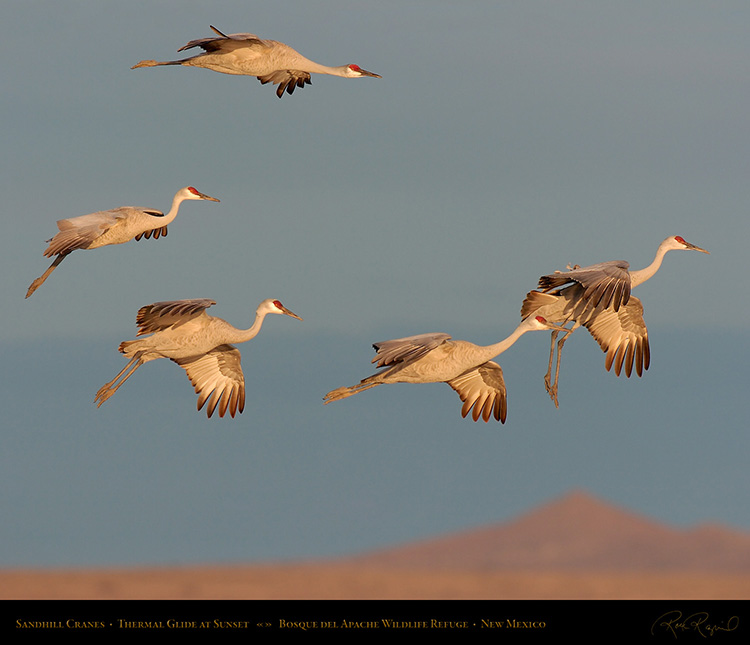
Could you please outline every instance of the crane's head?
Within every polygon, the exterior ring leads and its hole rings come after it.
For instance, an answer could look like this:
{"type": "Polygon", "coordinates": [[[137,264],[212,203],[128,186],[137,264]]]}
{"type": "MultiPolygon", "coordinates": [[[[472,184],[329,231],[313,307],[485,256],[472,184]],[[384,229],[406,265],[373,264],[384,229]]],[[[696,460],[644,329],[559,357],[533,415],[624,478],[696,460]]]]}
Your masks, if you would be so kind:
{"type": "Polygon", "coordinates": [[[346,77],[356,78],[359,77],[366,76],[378,78],[382,78],[381,76],[375,73],[370,72],[361,68],[355,64],[348,64],[344,69],[346,77]]]}
{"type": "Polygon", "coordinates": [[[668,250],[694,250],[708,254],[710,253],[706,250],[688,242],[680,236],[673,236],[665,240],[663,244],[667,246],[668,250]]]}
{"type": "Polygon", "coordinates": [[[530,315],[522,321],[521,325],[527,327],[527,330],[548,330],[550,329],[560,331],[566,331],[564,327],[550,322],[542,316],[538,315],[530,315]]]}
{"type": "Polygon", "coordinates": [[[207,200],[217,202],[221,200],[214,198],[202,193],[192,186],[184,187],[180,192],[184,194],[183,195],[184,199],[201,200],[207,200]]]}
{"type": "Polygon", "coordinates": [[[267,299],[262,301],[256,311],[259,314],[264,315],[269,313],[286,315],[301,321],[303,320],[301,317],[295,314],[284,306],[278,299],[267,299]]]}

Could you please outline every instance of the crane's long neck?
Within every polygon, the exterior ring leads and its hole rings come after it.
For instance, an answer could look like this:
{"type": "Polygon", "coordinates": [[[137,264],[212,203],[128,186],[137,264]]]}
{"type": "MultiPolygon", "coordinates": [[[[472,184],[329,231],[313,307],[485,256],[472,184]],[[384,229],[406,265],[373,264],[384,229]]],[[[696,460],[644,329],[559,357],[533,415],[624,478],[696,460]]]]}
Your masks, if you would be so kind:
{"type": "Polygon", "coordinates": [[[334,66],[334,67],[322,65],[315,63],[314,65],[319,69],[309,70],[319,73],[344,77],[348,77],[347,70],[347,66],[334,66]]]}
{"type": "Polygon", "coordinates": [[[161,218],[159,218],[161,224],[165,226],[171,222],[175,219],[178,213],[181,204],[186,198],[178,192],[173,199],[172,205],[169,211],[161,218]]]}
{"type": "Polygon", "coordinates": [[[499,355],[508,349],[524,334],[531,329],[523,321],[506,339],[494,344],[480,347],[480,357],[487,361],[499,355]]]}
{"type": "Polygon", "coordinates": [[[347,76],[347,65],[339,66],[329,66],[320,64],[305,57],[299,54],[298,54],[293,67],[294,69],[298,69],[309,72],[339,76],[347,76]]]}
{"type": "Polygon", "coordinates": [[[671,250],[665,242],[658,247],[653,263],[642,269],[630,272],[631,288],[643,283],[652,277],[659,269],[666,253],[671,250]]]}
{"type": "Polygon", "coordinates": [[[263,322],[267,312],[263,311],[256,311],[255,321],[249,329],[239,329],[232,327],[227,342],[235,343],[239,343],[247,341],[255,337],[259,332],[263,324],[263,322]]]}

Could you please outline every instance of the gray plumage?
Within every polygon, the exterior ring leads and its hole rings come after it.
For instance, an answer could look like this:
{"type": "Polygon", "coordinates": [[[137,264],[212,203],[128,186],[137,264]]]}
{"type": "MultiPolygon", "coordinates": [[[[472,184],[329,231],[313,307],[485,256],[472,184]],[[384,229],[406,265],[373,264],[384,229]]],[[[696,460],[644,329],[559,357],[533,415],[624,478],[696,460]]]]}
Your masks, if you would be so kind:
{"type": "Polygon", "coordinates": [[[58,233],[46,242],[50,245],[44,252],[45,257],[57,256],[44,274],[32,282],[27,291],[26,298],[30,297],[44,282],[68,254],[76,250],[99,248],[105,246],[125,243],[131,240],[158,238],[167,235],[167,226],[176,218],[181,203],[186,200],[204,200],[220,202],[216,199],[200,192],[191,185],[179,190],[174,196],[171,209],[167,214],[155,209],[126,206],[57,221],[58,233]]]}
{"type": "Polygon", "coordinates": [[[377,74],[367,71],[354,64],[332,67],[319,64],[303,56],[289,46],[277,41],[264,39],[249,33],[225,34],[213,26],[209,26],[217,36],[192,40],[177,51],[182,51],[200,47],[204,52],[195,56],[179,60],[160,62],[153,60],[142,60],[131,68],[177,65],[204,68],[230,75],[247,75],[257,77],[261,84],[271,83],[277,85],[276,95],[281,98],[285,92],[291,95],[297,87],[302,88],[307,84],[311,84],[311,73],[318,73],[350,78],[368,77],[382,78],[377,74]]]}
{"type": "Polygon", "coordinates": [[[571,333],[581,326],[587,328],[606,355],[605,367],[608,372],[614,365],[616,376],[620,375],[623,369],[628,378],[635,371],[639,378],[650,366],[650,349],[647,329],[643,316],[643,307],[640,300],[631,295],[631,289],[651,278],[660,268],[664,255],[671,250],[692,250],[709,253],[676,235],[664,240],[658,248],[654,261],[642,270],[630,271],[626,261],[605,262],[584,267],[574,267],[566,271],[560,271],[540,277],[538,285],[541,291],[532,291],[527,294],[521,309],[521,317],[540,315],[551,321],[562,325],[565,330],[552,330],[548,370],[544,377],[545,387],[553,402],[558,406],[558,382],[563,345],[571,333]],[[554,380],[552,376],[552,362],[556,362],[554,380]],[[572,322],[571,328],[564,327],[572,322]]]}
{"type": "Polygon", "coordinates": [[[500,365],[490,359],[505,351],[517,341],[520,336],[529,331],[556,328],[540,316],[533,316],[522,321],[510,336],[496,344],[485,346],[479,346],[466,341],[453,340],[450,335],[443,333],[430,333],[385,341],[373,344],[376,354],[372,361],[382,371],[364,379],[357,385],[342,387],[328,392],[324,398],[325,404],[348,397],[381,384],[394,383],[428,383],[445,382],[458,393],[463,403],[461,414],[465,418],[471,411],[473,420],[477,421],[481,417],[486,423],[492,417],[504,424],[507,414],[507,391],[500,365]]]}
{"type": "Polygon", "coordinates": [[[122,342],[118,350],[131,360],[112,380],[101,387],[95,398],[98,407],[113,395],[126,380],[145,362],[167,357],[185,370],[198,396],[197,409],[201,410],[207,402],[207,415],[209,419],[217,408],[221,418],[228,411],[233,418],[237,412],[243,413],[245,400],[245,381],[241,366],[241,353],[232,343],[246,342],[258,334],[267,314],[283,314],[302,321],[302,319],[282,305],[278,300],[270,299],[262,301],[256,310],[255,321],[249,329],[238,329],[220,318],[208,316],[205,311],[216,302],[208,298],[158,302],[142,307],[137,314],[138,337],[150,334],[144,338],[122,342]]]}

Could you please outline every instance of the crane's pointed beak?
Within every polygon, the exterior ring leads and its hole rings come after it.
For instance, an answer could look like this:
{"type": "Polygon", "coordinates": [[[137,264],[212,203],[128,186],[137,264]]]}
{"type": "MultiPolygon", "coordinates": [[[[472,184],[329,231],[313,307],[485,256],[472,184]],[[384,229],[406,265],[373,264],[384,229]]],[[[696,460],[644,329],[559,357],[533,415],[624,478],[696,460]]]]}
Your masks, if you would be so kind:
{"type": "Polygon", "coordinates": [[[377,78],[382,78],[382,76],[378,74],[370,72],[361,68],[360,67],[359,71],[363,76],[367,76],[377,78]]]}
{"type": "Polygon", "coordinates": [[[706,250],[693,244],[686,242],[686,249],[691,250],[702,252],[707,254],[711,254],[706,250]]]}
{"type": "Polygon", "coordinates": [[[280,308],[282,313],[293,318],[298,320],[303,321],[303,319],[282,305],[280,308]]]}
{"type": "Polygon", "coordinates": [[[215,202],[220,202],[220,200],[209,196],[205,194],[201,193],[199,193],[200,198],[206,200],[212,201],[215,202]]]}

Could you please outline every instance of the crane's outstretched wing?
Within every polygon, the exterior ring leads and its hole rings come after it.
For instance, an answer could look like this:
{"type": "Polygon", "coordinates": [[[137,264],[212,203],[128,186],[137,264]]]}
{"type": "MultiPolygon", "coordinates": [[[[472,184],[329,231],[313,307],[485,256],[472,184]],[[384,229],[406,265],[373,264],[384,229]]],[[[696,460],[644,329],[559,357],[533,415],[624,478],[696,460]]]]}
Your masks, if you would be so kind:
{"type": "MultiPolygon", "coordinates": [[[[297,52],[282,43],[271,40],[264,40],[253,34],[247,33],[225,34],[213,26],[210,27],[218,36],[192,40],[177,51],[182,51],[196,47],[200,47],[208,54],[230,54],[239,50],[245,50],[245,56],[253,56],[250,52],[251,50],[261,55],[261,50],[274,49],[286,50],[294,55],[299,56],[297,52]]],[[[306,85],[312,83],[310,73],[306,71],[284,67],[265,74],[257,75],[258,80],[263,84],[271,83],[277,85],[276,94],[280,99],[286,91],[290,96],[297,87],[302,88],[306,85]]],[[[243,56],[240,52],[237,56],[243,56]]]]}
{"type": "Polygon", "coordinates": [[[153,235],[154,239],[157,239],[162,236],[166,237],[168,233],[167,226],[163,226],[141,233],[137,234],[134,239],[138,241],[143,238],[148,239],[153,235]]]}
{"type": "MultiPolygon", "coordinates": [[[[138,241],[143,238],[148,239],[153,235],[154,239],[158,239],[160,237],[166,237],[168,233],[167,226],[157,227],[148,231],[137,234],[134,239],[138,241]]],[[[154,217],[163,217],[164,213],[161,211],[153,209],[140,209],[145,213],[154,217]]]]}
{"type": "Polygon", "coordinates": [[[418,359],[425,355],[452,337],[448,334],[442,333],[426,333],[418,335],[374,343],[373,347],[376,351],[376,355],[371,362],[376,363],[378,368],[383,367],[397,363],[401,363],[418,359]]]}
{"type": "Polygon", "coordinates": [[[217,302],[209,299],[185,299],[187,300],[167,301],[157,302],[140,308],[136,317],[136,322],[138,328],[137,336],[156,332],[183,324],[196,317],[204,314],[205,310],[217,302]]]}
{"type": "Polygon", "coordinates": [[[614,363],[616,376],[619,376],[624,364],[626,376],[630,377],[634,366],[638,376],[642,376],[643,369],[649,369],[650,361],[650,352],[647,329],[643,317],[643,306],[638,298],[632,296],[626,305],[621,306],[618,312],[611,309],[598,311],[587,321],[583,323],[606,354],[605,367],[609,371],[614,363]]]}
{"type": "Polygon", "coordinates": [[[125,219],[128,215],[128,207],[124,207],[60,220],[56,222],[59,232],[52,238],[46,241],[50,244],[44,253],[45,258],[55,255],[67,254],[75,250],[87,248],[90,244],[113,226],[120,220],[125,219]]]}
{"type": "Polygon", "coordinates": [[[584,297],[594,306],[601,304],[604,308],[613,307],[617,312],[621,305],[627,304],[631,290],[629,269],[629,263],[625,261],[609,261],[581,268],[576,268],[566,271],[562,271],[540,277],[538,285],[544,292],[575,281],[584,287],[584,297]]]}
{"type": "Polygon", "coordinates": [[[213,26],[209,26],[219,37],[209,37],[192,40],[177,50],[178,52],[187,50],[198,46],[207,52],[215,53],[213,52],[225,53],[233,51],[237,49],[259,46],[260,47],[266,46],[263,40],[253,34],[247,33],[225,34],[213,26]]]}
{"type": "Polygon", "coordinates": [[[505,423],[507,412],[507,392],[501,367],[493,361],[489,361],[464,373],[448,382],[448,383],[459,395],[464,404],[462,408],[462,417],[466,417],[471,409],[474,422],[481,416],[486,423],[492,416],[501,423],[505,423]]]}
{"type": "Polygon", "coordinates": [[[215,348],[206,354],[195,357],[171,359],[185,370],[198,395],[197,408],[199,412],[208,401],[207,416],[210,418],[217,407],[221,418],[228,411],[233,418],[239,409],[240,414],[244,411],[245,397],[245,384],[244,377],[241,367],[241,356],[239,350],[230,344],[223,344],[215,348]]]}
{"type": "Polygon", "coordinates": [[[276,70],[268,74],[257,76],[262,85],[267,83],[278,84],[276,94],[280,99],[285,91],[290,95],[292,95],[296,87],[303,88],[305,85],[312,84],[310,73],[306,71],[293,69],[284,69],[280,70],[276,70]]]}
{"type": "MultiPolygon", "coordinates": [[[[67,254],[75,250],[88,248],[94,241],[113,227],[123,224],[130,218],[144,213],[156,217],[161,217],[165,214],[158,210],[125,206],[109,210],[97,212],[72,218],[58,220],[57,224],[59,231],[54,237],[46,241],[50,244],[44,253],[45,257],[67,254]]],[[[155,239],[162,235],[166,235],[167,226],[163,226],[136,236],[136,240],[154,235],[155,239]]]]}

